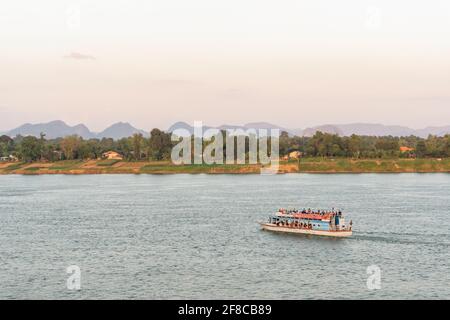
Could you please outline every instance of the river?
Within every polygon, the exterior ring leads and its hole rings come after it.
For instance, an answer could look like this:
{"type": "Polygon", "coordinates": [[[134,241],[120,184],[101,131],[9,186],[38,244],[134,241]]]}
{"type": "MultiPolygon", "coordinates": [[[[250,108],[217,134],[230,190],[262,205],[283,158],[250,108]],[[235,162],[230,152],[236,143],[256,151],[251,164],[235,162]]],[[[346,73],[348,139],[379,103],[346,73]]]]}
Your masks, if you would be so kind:
{"type": "Polygon", "coordinates": [[[450,174],[301,174],[269,175],[118,175],[46,175],[34,176],[8,175],[0,176],[0,299],[220,299],[450,299],[450,174]],[[342,208],[347,217],[353,220],[354,236],[347,239],[332,239],[299,235],[283,235],[260,230],[257,223],[280,207],[342,208]],[[81,271],[81,290],[68,290],[66,267],[76,265],[81,271]],[[367,285],[369,265],[379,270],[380,289],[370,290],[367,285]]]}

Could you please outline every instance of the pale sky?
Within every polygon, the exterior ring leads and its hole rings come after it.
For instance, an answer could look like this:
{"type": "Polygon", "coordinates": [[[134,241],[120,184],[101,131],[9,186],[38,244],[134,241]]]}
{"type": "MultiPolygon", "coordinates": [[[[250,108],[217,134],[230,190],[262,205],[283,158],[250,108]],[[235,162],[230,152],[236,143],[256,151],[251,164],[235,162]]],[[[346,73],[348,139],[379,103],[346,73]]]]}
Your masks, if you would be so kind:
{"type": "Polygon", "coordinates": [[[405,125],[418,128],[434,125],[450,125],[450,0],[410,1],[319,0],[309,1],[287,0],[121,0],[76,1],[52,0],[2,0],[0,4],[0,132],[27,122],[35,123],[61,119],[72,125],[84,122],[91,130],[98,131],[116,121],[127,121],[142,129],[157,127],[165,129],[174,122],[200,120],[210,125],[235,124],[258,121],[265,121],[291,128],[302,128],[321,124],[363,122],[405,125]]]}

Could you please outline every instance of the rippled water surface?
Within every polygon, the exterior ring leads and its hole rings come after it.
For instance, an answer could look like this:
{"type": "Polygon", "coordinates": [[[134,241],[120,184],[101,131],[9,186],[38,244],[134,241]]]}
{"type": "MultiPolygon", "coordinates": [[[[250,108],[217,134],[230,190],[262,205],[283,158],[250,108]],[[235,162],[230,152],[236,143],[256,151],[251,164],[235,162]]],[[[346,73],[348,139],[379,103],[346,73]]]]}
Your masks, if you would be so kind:
{"type": "Polygon", "coordinates": [[[249,175],[90,175],[72,176],[58,175],[24,176],[14,175],[0,176],[0,299],[150,298],[155,299],[189,298],[196,299],[226,298],[273,299],[324,299],[328,298],[399,299],[450,298],[450,174],[396,174],[326,175],[293,174],[271,176],[249,175]],[[341,207],[354,223],[354,237],[347,239],[329,239],[298,235],[284,235],[261,231],[257,223],[279,207],[341,207]],[[66,288],[66,267],[77,264],[81,270],[81,291],[71,291],[66,288]],[[372,291],[367,288],[367,268],[376,264],[381,270],[381,289],[372,291]]]}

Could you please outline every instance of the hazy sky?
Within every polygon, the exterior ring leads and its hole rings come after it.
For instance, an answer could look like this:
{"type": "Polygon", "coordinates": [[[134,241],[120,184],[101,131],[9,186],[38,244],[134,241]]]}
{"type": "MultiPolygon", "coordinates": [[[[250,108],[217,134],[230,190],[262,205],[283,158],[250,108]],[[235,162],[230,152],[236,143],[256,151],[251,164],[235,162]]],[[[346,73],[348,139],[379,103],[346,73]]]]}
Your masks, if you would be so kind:
{"type": "Polygon", "coordinates": [[[318,0],[310,1],[288,0],[122,0],[83,1],[43,0],[39,1],[5,0],[0,2],[0,131],[13,128],[25,122],[41,122],[60,119],[72,125],[83,122],[93,130],[100,130],[113,122],[127,121],[143,129],[155,127],[166,128],[176,120],[190,121],[199,120],[212,125],[266,121],[293,128],[329,123],[370,122],[415,126],[450,125],[450,0],[410,1],[318,0]]]}

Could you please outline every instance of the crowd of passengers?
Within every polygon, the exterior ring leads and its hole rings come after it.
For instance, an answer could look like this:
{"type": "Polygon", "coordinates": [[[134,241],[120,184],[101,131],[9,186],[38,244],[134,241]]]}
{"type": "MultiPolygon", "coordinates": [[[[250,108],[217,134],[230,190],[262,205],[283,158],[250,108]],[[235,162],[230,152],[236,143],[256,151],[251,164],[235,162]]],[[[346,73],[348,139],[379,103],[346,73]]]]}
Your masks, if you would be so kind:
{"type": "Polygon", "coordinates": [[[335,210],[334,208],[330,211],[323,210],[305,209],[305,208],[301,210],[293,209],[289,210],[285,209],[279,209],[279,213],[280,212],[284,214],[304,214],[319,215],[323,216],[327,215],[336,216],[342,216],[342,211],[340,210],[335,210]]]}

